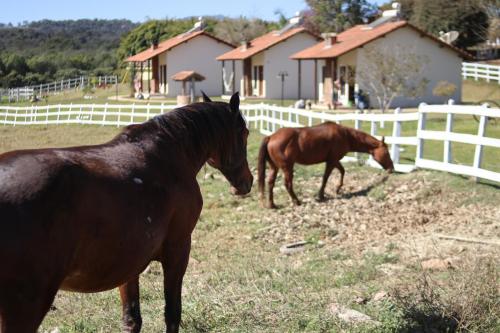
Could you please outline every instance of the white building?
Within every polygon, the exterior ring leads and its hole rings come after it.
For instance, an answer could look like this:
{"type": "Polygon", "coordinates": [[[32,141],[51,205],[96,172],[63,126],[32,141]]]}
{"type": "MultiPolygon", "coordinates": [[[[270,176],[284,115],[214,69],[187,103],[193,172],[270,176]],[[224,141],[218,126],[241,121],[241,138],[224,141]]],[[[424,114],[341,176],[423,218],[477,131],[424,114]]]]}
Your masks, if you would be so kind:
{"type": "Polygon", "coordinates": [[[396,53],[401,50],[418,56],[414,59],[423,59],[418,77],[407,77],[409,81],[420,82],[423,77],[428,82],[424,94],[415,98],[399,96],[393,100],[391,107],[414,107],[423,102],[430,104],[443,103],[443,97],[434,96],[432,91],[438,82],[445,81],[454,84],[457,88],[452,98],[457,102],[461,101],[461,93],[462,81],[461,72],[462,60],[471,58],[469,54],[429,34],[395,17],[384,17],[368,25],[358,25],[339,34],[324,34],[324,40],[313,46],[296,53],[291,57],[300,63],[309,62],[314,64],[315,82],[314,99],[330,107],[339,105],[346,106],[353,106],[355,95],[360,89],[369,93],[370,104],[374,107],[378,107],[378,102],[369,83],[362,82],[358,71],[365,67],[364,63],[374,61],[368,57],[369,49],[378,49],[381,53],[392,50],[396,53]]]}
{"type": "Polygon", "coordinates": [[[312,64],[306,64],[302,69],[289,57],[294,53],[317,43],[320,39],[300,25],[301,21],[299,17],[291,18],[289,25],[278,31],[274,31],[256,38],[249,42],[244,41],[240,47],[219,56],[217,60],[221,61],[225,89],[224,94],[230,94],[238,90],[243,97],[255,97],[273,99],[281,99],[282,82],[280,74],[284,76],[283,89],[285,99],[313,98],[314,94],[312,64]],[[302,80],[298,79],[302,75],[302,80]]]}
{"type": "Polygon", "coordinates": [[[201,21],[196,23],[194,28],[189,31],[159,43],[146,50],[128,58],[127,61],[133,63],[138,73],[138,83],[136,89],[152,95],[162,95],[166,97],[175,97],[182,94],[182,84],[171,79],[174,75],[184,71],[193,71],[203,76],[205,80],[196,84],[196,96],[201,89],[209,96],[222,95],[222,74],[216,57],[233,49],[234,45],[217,38],[203,31],[203,25],[201,21]]]}

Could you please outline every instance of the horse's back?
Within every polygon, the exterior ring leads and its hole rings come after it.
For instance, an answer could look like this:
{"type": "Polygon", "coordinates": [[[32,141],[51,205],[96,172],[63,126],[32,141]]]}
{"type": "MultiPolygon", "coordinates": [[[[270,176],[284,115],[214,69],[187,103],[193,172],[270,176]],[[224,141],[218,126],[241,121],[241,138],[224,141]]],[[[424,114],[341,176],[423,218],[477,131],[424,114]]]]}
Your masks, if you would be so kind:
{"type": "Polygon", "coordinates": [[[339,157],[344,153],[342,142],[342,127],[334,123],[329,122],[315,126],[299,128],[282,128],[275,132],[271,137],[269,145],[269,152],[275,163],[279,165],[281,163],[275,160],[284,160],[286,164],[293,163],[306,164],[304,165],[315,164],[339,157]]]}

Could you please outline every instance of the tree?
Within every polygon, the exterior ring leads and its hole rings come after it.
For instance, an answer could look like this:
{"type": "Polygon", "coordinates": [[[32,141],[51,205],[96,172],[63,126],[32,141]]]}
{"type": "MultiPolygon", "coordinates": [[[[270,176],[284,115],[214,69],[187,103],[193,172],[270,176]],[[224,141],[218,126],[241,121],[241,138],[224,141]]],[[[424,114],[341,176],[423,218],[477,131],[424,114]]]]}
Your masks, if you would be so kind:
{"type": "Polygon", "coordinates": [[[367,18],[374,11],[375,7],[366,0],[305,0],[312,12],[311,15],[306,16],[309,24],[315,32],[340,32],[353,26],[364,22],[367,18]]]}
{"type": "Polygon", "coordinates": [[[435,86],[432,91],[435,96],[443,97],[445,101],[446,101],[454,95],[457,89],[456,85],[447,81],[439,81],[435,86]]]}
{"type": "Polygon", "coordinates": [[[372,45],[368,45],[363,48],[364,59],[361,60],[358,70],[358,81],[361,87],[368,90],[371,96],[376,98],[379,108],[383,113],[389,109],[395,97],[405,97],[416,98],[424,93],[429,82],[426,78],[420,76],[428,60],[426,56],[418,55],[415,51],[399,45],[390,48],[382,46],[372,45]]]}
{"type": "Polygon", "coordinates": [[[257,19],[247,19],[243,17],[235,19],[229,18],[225,18],[218,23],[215,28],[214,32],[216,36],[220,38],[236,45],[240,44],[243,41],[249,41],[253,39],[258,36],[262,35],[269,31],[268,26],[265,21],[257,19]]]}
{"type": "Polygon", "coordinates": [[[15,72],[20,75],[22,76],[26,74],[29,70],[29,68],[24,57],[20,56],[16,54],[11,54],[6,60],[5,65],[7,73],[15,72]]]}
{"type": "MultiPolygon", "coordinates": [[[[401,0],[401,13],[403,18],[407,20],[412,24],[436,36],[442,31],[447,32],[453,30],[460,32],[459,37],[455,43],[458,47],[465,48],[484,41],[487,35],[488,27],[488,19],[487,8],[489,8],[498,15],[498,7],[494,7],[493,2],[498,4],[499,0],[458,0],[454,1],[446,0],[401,0]]],[[[383,4],[383,9],[387,6],[383,4]]]]}

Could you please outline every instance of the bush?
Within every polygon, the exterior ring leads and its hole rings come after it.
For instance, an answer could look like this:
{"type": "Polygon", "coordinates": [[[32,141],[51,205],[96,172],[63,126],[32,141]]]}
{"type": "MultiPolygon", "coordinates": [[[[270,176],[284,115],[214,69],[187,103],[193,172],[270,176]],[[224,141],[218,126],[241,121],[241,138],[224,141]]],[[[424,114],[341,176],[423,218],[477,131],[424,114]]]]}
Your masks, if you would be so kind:
{"type": "Polygon", "coordinates": [[[411,331],[437,332],[479,332],[483,333],[492,332],[497,332],[500,325],[500,303],[498,262],[493,258],[479,260],[471,261],[461,270],[450,271],[448,279],[444,281],[438,281],[425,272],[423,272],[415,289],[411,291],[394,290],[394,302],[398,308],[402,309],[406,320],[412,327],[411,331]]]}
{"type": "Polygon", "coordinates": [[[452,96],[453,96],[457,89],[456,85],[447,81],[439,81],[433,89],[433,95],[442,97],[446,97],[448,98],[452,96]]]}

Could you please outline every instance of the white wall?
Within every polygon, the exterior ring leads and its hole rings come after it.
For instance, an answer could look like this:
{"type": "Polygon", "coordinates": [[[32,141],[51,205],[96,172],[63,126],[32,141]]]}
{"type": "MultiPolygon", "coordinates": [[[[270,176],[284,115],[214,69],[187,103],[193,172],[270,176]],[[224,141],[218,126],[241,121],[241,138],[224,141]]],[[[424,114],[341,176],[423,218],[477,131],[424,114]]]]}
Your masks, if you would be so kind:
{"type": "MultiPolygon", "coordinates": [[[[300,33],[272,47],[264,52],[264,67],[265,93],[265,97],[271,99],[281,99],[281,80],[276,77],[280,71],[286,71],[288,75],[285,80],[284,91],[284,99],[298,99],[298,61],[290,59],[290,56],[295,53],[311,46],[317,43],[316,39],[308,33],[300,33]]],[[[301,85],[302,98],[314,99],[314,65],[312,61],[302,61],[302,87],[301,85]]]]}
{"type": "MultiPolygon", "coordinates": [[[[369,44],[387,49],[387,46],[403,48],[406,52],[410,52],[419,55],[425,56],[428,61],[422,65],[421,76],[429,80],[426,91],[423,96],[415,99],[404,97],[395,98],[390,108],[401,107],[416,107],[419,103],[424,102],[430,104],[439,104],[444,102],[443,97],[437,97],[432,94],[433,89],[439,81],[447,81],[456,85],[457,89],[456,93],[452,97],[455,101],[460,102],[462,85],[461,68],[462,60],[458,53],[446,47],[442,47],[436,42],[427,37],[421,37],[420,34],[411,28],[405,27],[388,34],[385,38],[381,38],[369,44]]],[[[360,48],[358,51],[358,64],[370,60],[366,57],[365,48],[360,48]]],[[[377,102],[374,96],[370,99],[372,106],[377,107],[377,102]]],[[[360,88],[366,91],[370,89],[360,83],[360,88]]]]}
{"type": "MultiPolygon", "coordinates": [[[[166,59],[167,67],[168,87],[167,96],[174,97],[181,93],[182,89],[182,82],[177,82],[171,79],[171,76],[181,71],[188,70],[193,70],[205,77],[205,80],[201,82],[196,82],[196,95],[201,95],[200,90],[203,90],[208,96],[220,96],[222,93],[222,68],[221,63],[216,60],[216,57],[233,49],[225,43],[218,42],[211,38],[203,35],[200,35],[176,47],[162,55],[166,59]]],[[[161,65],[163,60],[159,59],[161,65]]]]}

